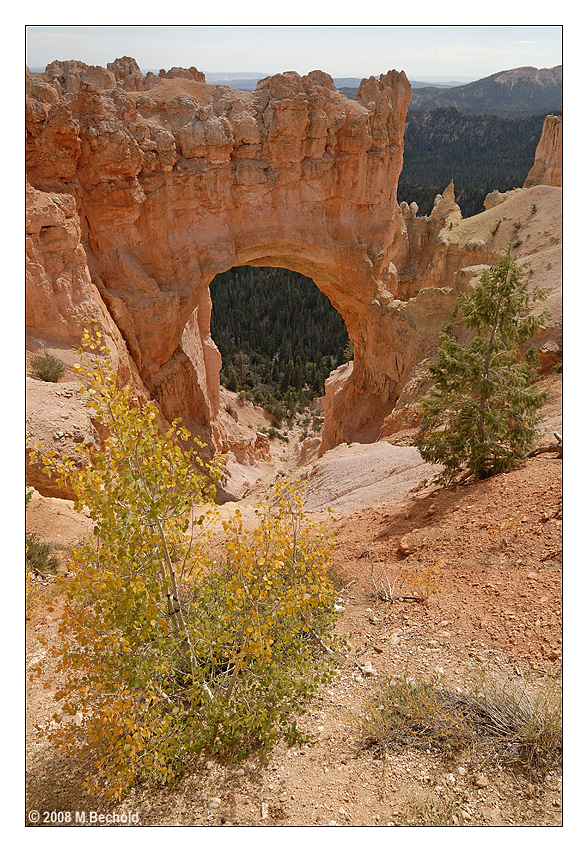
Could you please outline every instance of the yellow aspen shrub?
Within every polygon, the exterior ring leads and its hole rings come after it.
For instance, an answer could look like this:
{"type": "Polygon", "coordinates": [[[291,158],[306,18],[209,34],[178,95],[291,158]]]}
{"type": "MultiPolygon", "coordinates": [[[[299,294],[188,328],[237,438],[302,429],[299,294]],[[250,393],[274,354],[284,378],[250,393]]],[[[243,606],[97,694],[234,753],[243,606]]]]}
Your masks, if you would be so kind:
{"type": "Polygon", "coordinates": [[[240,758],[254,744],[266,750],[283,735],[289,743],[301,743],[305,739],[292,717],[303,710],[305,703],[318,687],[334,677],[344,643],[336,634],[335,589],[326,572],[332,545],[332,537],[322,525],[307,523],[302,509],[303,497],[300,483],[285,480],[275,485],[273,502],[258,508],[258,524],[252,532],[245,531],[239,510],[224,526],[227,537],[227,556],[225,564],[195,589],[190,622],[199,625],[195,635],[202,637],[201,656],[213,649],[203,666],[216,690],[218,713],[208,719],[211,724],[209,749],[240,758]],[[216,640],[210,645],[210,635],[216,640]]]}
{"type": "MultiPolygon", "coordinates": [[[[239,758],[255,747],[266,751],[282,736],[295,743],[303,739],[293,719],[320,684],[335,676],[340,643],[335,634],[334,589],[325,572],[332,540],[323,528],[305,523],[300,485],[286,482],[276,486],[274,502],[259,509],[258,524],[252,533],[245,532],[239,512],[224,525],[227,539],[225,556],[213,565],[206,548],[217,513],[212,501],[223,458],[204,463],[198,455],[201,445],[186,449],[190,434],[176,421],[164,432],[156,404],[138,401],[129,387],[119,388],[98,327],[85,331],[76,370],[83,379],[85,399],[107,435],[99,447],[88,447],[83,467],[50,451],[42,453],[46,472],[74,489],[77,509],[87,508],[94,523],[93,536],[71,551],[67,575],[57,582],[60,604],[59,641],[48,651],[58,659],[56,698],[61,708],[44,730],[52,742],[67,753],[91,756],[94,768],[87,787],[115,799],[142,779],[169,784],[196,754],[203,751],[239,758]]],[[[32,677],[43,677],[43,663],[39,663],[32,677]]]]}

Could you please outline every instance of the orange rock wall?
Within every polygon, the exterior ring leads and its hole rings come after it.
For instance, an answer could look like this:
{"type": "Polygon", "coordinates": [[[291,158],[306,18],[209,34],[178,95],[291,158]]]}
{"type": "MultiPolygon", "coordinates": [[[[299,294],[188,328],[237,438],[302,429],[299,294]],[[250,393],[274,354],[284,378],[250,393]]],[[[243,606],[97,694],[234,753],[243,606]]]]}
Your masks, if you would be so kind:
{"type": "MultiPolygon", "coordinates": [[[[119,376],[157,399],[165,419],[179,417],[218,449],[227,443],[219,402],[220,355],[210,336],[210,284],[216,274],[238,265],[286,267],[311,277],[343,317],[356,350],[352,367],[337,372],[327,384],[322,452],[343,441],[374,441],[416,364],[432,354],[457,296],[481,265],[495,262],[509,235],[506,218],[497,235],[494,212],[463,220],[451,185],[436,200],[431,217],[418,217],[416,205],[397,205],[396,188],[402,165],[404,122],[411,90],[405,75],[395,71],[362,82],[354,103],[337,91],[330,76],[318,70],[304,77],[292,72],[264,79],[252,93],[207,85],[198,69],[178,69],[142,76],[136,61],[124,56],[104,69],[73,61],[51,63],[44,75],[27,74],[27,331],[77,346],[88,314],[98,318],[113,347],[119,376]]],[[[561,185],[561,118],[549,116],[527,182],[561,185]]],[[[517,199],[487,198],[488,210],[501,203],[500,219],[517,199]]],[[[551,228],[558,230],[557,212],[553,207],[551,228]]]]}
{"type": "MultiPolygon", "coordinates": [[[[27,176],[37,193],[68,198],[88,267],[71,278],[84,282],[84,300],[99,298],[118,331],[123,353],[168,419],[178,415],[203,425],[218,446],[218,402],[220,357],[210,337],[210,283],[217,273],[241,264],[283,266],[310,276],[343,316],[355,346],[355,367],[325,432],[327,446],[354,437],[379,409],[391,409],[406,371],[402,355],[391,358],[399,334],[411,331],[386,312],[396,286],[394,258],[405,228],[395,196],[402,161],[404,122],[411,90],[405,75],[395,71],[363,81],[354,103],[337,91],[330,77],[319,70],[303,77],[293,72],[266,78],[252,94],[202,83],[196,70],[148,80],[140,91],[132,61],[125,57],[103,70],[77,63],[53,63],[47,75],[27,75],[27,176]]],[[[56,311],[70,340],[80,312],[72,315],[70,302],[48,291],[28,301],[30,331],[41,328],[43,311],[56,311]]]]}
{"type": "Polygon", "coordinates": [[[113,364],[122,383],[131,382],[143,396],[147,395],[138,374],[135,364],[129,356],[122,336],[106,307],[89,271],[87,254],[81,241],[81,225],[74,196],[67,193],[47,193],[34,189],[27,181],[26,193],[26,333],[43,346],[51,343],[66,344],[76,349],[80,344],[83,329],[91,318],[100,326],[111,349],[113,364]]]}
{"type": "Polygon", "coordinates": [[[562,187],[563,142],[562,125],[562,116],[548,115],[545,119],[541,137],[536,150],[534,163],[523,186],[528,187],[539,185],[562,187]]]}

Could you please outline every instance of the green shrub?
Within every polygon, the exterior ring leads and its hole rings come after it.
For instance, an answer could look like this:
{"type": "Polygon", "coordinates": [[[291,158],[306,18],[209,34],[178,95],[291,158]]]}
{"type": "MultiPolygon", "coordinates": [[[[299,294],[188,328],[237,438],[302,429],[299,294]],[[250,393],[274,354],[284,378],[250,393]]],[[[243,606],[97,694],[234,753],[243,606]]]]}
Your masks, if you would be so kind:
{"type": "Polygon", "coordinates": [[[57,570],[59,563],[57,556],[53,553],[53,549],[52,545],[41,542],[36,534],[32,533],[26,533],[26,552],[25,556],[26,566],[38,574],[45,575],[48,573],[54,574],[57,570]]]}
{"type": "Polygon", "coordinates": [[[33,376],[43,381],[56,383],[60,381],[65,372],[65,365],[56,357],[44,350],[43,354],[34,356],[31,361],[31,371],[33,376]]]}
{"type": "Polygon", "coordinates": [[[421,431],[415,442],[424,460],[445,466],[438,479],[445,484],[472,479],[480,479],[512,469],[522,462],[534,445],[537,436],[538,412],[547,396],[534,387],[536,375],[531,365],[520,357],[520,349],[546,320],[547,314],[536,316],[529,313],[533,303],[546,299],[546,291],[538,290],[531,294],[524,279],[525,266],[516,265],[509,246],[497,265],[483,272],[477,285],[460,297],[452,322],[462,321],[476,336],[465,346],[457,340],[451,326],[441,333],[437,361],[428,365],[433,387],[420,401],[421,431]]]}
{"type": "Polygon", "coordinates": [[[408,805],[409,816],[394,816],[394,823],[396,826],[409,827],[430,827],[453,826],[460,823],[454,815],[454,810],[449,803],[438,800],[419,801],[414,798],[408,805]]]}
{"type": "Polygon", "coordinates": [[[271,438],[277,439],[285,443],[289,443],[289,439],[287,435],[283,435],[273,427],[270,427],[267,432],[268,436],[271,438]]]}

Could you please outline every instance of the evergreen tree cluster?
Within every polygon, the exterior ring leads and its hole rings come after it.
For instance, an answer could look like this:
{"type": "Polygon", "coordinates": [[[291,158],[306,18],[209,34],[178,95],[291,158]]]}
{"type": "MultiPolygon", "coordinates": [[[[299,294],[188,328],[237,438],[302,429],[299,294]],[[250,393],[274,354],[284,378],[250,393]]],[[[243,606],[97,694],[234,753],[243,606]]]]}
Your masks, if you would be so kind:
{"type": "Polygon", "coordinates": [[[332,370],[347,360],[349,339],[343,320],[324,294],[319,291],[313,281],[298,273],[282,268],[260,267],[237,267],[216,276],[211,285],[213,307],[211,319],[211,334],[222,356],[221,383],[230,390],[241,392],[249,399],[274,414],[278,421],[309,405],[313,398],[324,394],[324,381],[332,370]]]}
{"type": "Polygon", "coordinates": [[[543,114],[520,119],[503,118],[495,115],[464,115],[453,106],[423,111],[409,112],[406,119],[404,161],[398,188],[398,201],[417,202],[420,215],[430,215],[436,193],[442,193],[453,178],[457,201],[465,219],[482,212],[484,197],[493,190],[506,191],[516,187],[522,187],[532,165],[545,118],[543,114]]]}

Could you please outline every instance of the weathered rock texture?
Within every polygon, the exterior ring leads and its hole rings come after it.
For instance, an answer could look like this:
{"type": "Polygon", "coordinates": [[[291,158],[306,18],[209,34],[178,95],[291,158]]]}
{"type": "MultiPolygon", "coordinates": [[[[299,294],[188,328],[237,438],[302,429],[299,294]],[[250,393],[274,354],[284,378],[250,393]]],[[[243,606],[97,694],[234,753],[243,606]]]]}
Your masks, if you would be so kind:
{"type": "MultiPolygon", "coordinates": [[[[234,444],[239,456],[251,456],[220,407],[219,385],[220,355],[210,335],[210,284],[216,274],[237,265],[282,266],[311,277],[342,315],[355,346],[354,363],[328,382],[321,453],[343,442],[374,441],[416,366],[433,353],[460,289],[496,258],[508,240],[519,240],[518,256],[540,253],[550,271],[559,261],[561,190],[540,185],[492,199],[485,213],[463,221],[451,185],[436,200],[431,217],[418,217],[416,205],[396,204],[396,187],[402,164],[404,122],[411,90],[405,75],[395,71],[362,81],[354,103],[337,91],[330,76],[318,70],[302,77],[293,71],[263,79],[252,93],[207,84],[198,69],[173,69],[143,76],[134,60],[124,56],[103,69],[72,61],[52,63],[42,75],[27,74],[27,329],[39,347],[50,337],[55,344],[78,345],[87,315],[95,316],[113,346],[119,376],[157,400],[165,419],[178,417],[218,449],[234,444]]],[[[550,345],[558,347],[557,327],[550,345]]]]}
{"type": "Polygon", "coordinates": [[[528,187],[537,185],[562,186],[563,144],[562,129],[562,116],[550,115],[545,118],[541,137],[536,150],[535,161],[523,186],[528,187]]]}
{"type": "Polygon", "coordinates": [[[437,197],[431,216],[418,217],[417,205],[401,204],[406,221],[406,236],[395,259],[398,276],[398,290],[403,299],[395,306],[396,313],[406,317],[419,333],[419,345],[405,355],[412,364],[394,410],[385,419],[380,430],[380,438],[402,432],[415,416],[414,404],[425,389],[428,373],[419,353],[429,347],[425,357],[434,357],[438,343],[439,317],[444,316],[447,323],[458,294],[477,282],[482,271],[495,263],[509,243],[513,245],[513,253],[519,264],[529,263],[528,278],[531,287],[550,290],[547,302],[538,304],[537,311],[548,310],[551,317],[531,342],[539,352],[541,368],[547,369],[561,357],[563,344],[562,321],[562,188],[542,185],[503,193],[491,192],[485,200],[486,211],[467,219],[462,219],[450,185],[442,196],[437,197]]]}
{"type": "MultiPolygon", "coordinates": [[[[241,264],[283,266],[310,276],[344,318],[356,349],[354,369],[326,428],[326,447],[350,438],[362,440],[362,431],[392,408],[406,372],[402,337],[415,333],[404,319],[398,327],[387,307],[395,297],[396,273],[392,262],[405,228],[395,197],[402,161],[404,121],[411,90],[405,75],[394,71],[362,82],[354,103],[338,92],[329,76],[317,70],[304,77],[292,72],[264,79],[252,94],[203,83],[196,69],[173,69],[164,76],[144,78],[141,90],[135,61],[125,57],[103,70],[72,62],[51,64],[45,75],[27,75],[27,176],[35,192],[61,198],[68,207],[73,228],[80,228],[80,248],[88,258],[85,276],[80,269],[71,279],[88,286],[78,303],[99,297],[125,342],[125,357],[168,419],[177,416],[208,431],[215,446],[223,444],[218,411],[220,357],[209,332],[211,304],[208,286],[217,273],[241,264]]],[[[38,289],[28,301],[31,333],[45,330],[38,316],[49,311],[58,314],[70,340],[72,323],[70,296],[64,292],[52,306],[42,306],[38,289]]],[[[51,328],[57,330],[61,321],[55,316],[51,328]]]]}
{"type": "Polygon", "coordinates": [[[81,241],[81,225],[74,196],[66,193],[47,193],[34,189],[27,181],[26,192],[26,291],[27,297],[26,330],[33,350],[51,344],[66,344],[74,348],[80,346],[82,330],[90,317],[94,319],[106,334],[105,341],[111,348],[113,363],[120,381],[124,383],[130,382],[147,397],[134,363],[128,356],[125,344],[120,332],[107,309],[89,272],[87,255],[81,241]]]}

